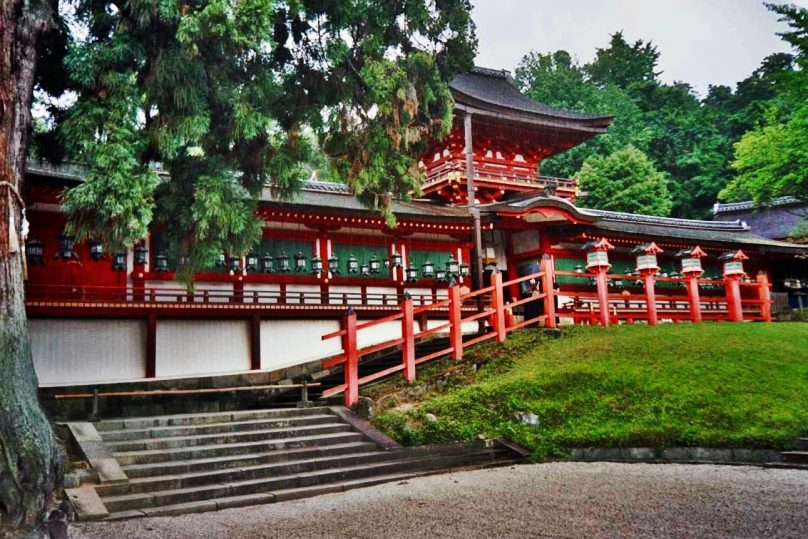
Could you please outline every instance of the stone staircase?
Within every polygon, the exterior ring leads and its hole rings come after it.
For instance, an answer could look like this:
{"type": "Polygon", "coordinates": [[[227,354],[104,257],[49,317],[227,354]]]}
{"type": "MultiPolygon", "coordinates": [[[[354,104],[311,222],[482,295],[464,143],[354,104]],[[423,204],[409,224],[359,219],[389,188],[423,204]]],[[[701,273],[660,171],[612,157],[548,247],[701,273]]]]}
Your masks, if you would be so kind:
{"type": "Polygon", "coordinates": [[[520,456],[504,446],[479,443],[402,448],[376,431],[355,414],[341,407],[315,407],[190,414],[104,420],[84,425],[84,437],[92,452],[114,458],[121,470],[111,479],[96,485],[67,491],[81,517],[115,519],[188,513],[288,500],[372,485],[460,467],[477,467],[512,463],[520,456]],[[80,496],[94,498],[95,511],[83,511],[80,496]]]}

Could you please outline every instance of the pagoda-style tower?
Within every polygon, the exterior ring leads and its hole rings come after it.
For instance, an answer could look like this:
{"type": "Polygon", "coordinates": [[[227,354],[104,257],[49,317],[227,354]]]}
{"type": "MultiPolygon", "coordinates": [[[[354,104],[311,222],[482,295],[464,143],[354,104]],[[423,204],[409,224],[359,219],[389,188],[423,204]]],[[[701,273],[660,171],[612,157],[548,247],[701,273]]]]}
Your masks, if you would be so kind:
{"type": "Polygon", "coordinates": [[[427,179],[423,186],[424,196],[443,200],[455,204],[467,204],[467,165],[465,151],[467,137],[473,132],[472,142],[475,198],[477,203],[483,204],[504,199],[516,193],[552,190],[557,195],[574,201],[578,193],[577,181],[570,179],[540,177],[539,168],[542,159],[573,147],[605,131],[613,120],[613,116],[597,116],[558,109],[537,103],[519,91],[508,71],[475,67],[471,72],[455,76],[450,85],[455,102],[455,122],[452,130],[446,139],[432,146],[422,159],[427,171],[427,179]],[[471,121],[471,128],[463,124],[471,121]]]}

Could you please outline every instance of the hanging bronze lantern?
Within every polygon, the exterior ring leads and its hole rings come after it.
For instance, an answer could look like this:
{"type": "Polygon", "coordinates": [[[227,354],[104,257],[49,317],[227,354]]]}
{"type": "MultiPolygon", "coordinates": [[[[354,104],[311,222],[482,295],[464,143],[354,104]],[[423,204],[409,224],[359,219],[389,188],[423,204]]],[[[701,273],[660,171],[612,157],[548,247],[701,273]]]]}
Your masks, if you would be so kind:
{"type": "Polygon", "coordinates": [[[42,241],[35,237],[31,237],[26,243],[26,247],[25,248],[27,260],[29,265],[44,264],[44,245],[42,241]]]}
{"type": "Polygon", "coordinates": [[[379,274],[381,271],[381,262],[374,253],[368,262],[369,268],[369,274],[379,274]]]}
{"type": "Polygon", "coordinates": [[[402,256],[399,252],[395,251],[391,256],[390,262],[393,268],[401,268],[402,266],[402,260],[403,260],[402,256]]]}
{"type": "Polygon", "coordinates": [[[295,271],[298,273],[302,273],[307,271],[307,257],[300,251],[294,255],[295,265],[295,271]]]}
{"type": "Polygon", "coordinates": [[[134,248],[134,265],[146,265],[147,261],[148,250],[141,244],[140,244],[134,248]]]}
{"type": "Polygon", "coordinates": [[[90,255],[93,260],[97,261],[104,257],[104,253],[103,244],[101,240],[96,238],[89,241],[89,245],[90,255]]]}
{"type": "Polygon", "coordinates": [[[464,262],[459,265],[459,273],[460,277],[468,277],[470,273],[470,268],[468,264],[464,262]]]}
{"type": "Polygon", "coordinates": [[[357,260],[351,252],[347,261],[347,269],[348,273],[352,273],[354,274],[359,272],[359,264],[357,260]]]}
{"type": "Polygon", "coordinates": [[[53,257],[56,258],[60,257],[64,260],[78,259],[79,258],[75,251],[75,240],[72,236],[65,234],[61,234],[58,238],[58,253],[53,257]]]}
{"type": "Polygon", "coordinates": [[[455,277],[459,275],[459,262],[455,259],[453,255],[450,255],[450,259],[446,261],[445,265],[447,273],[450,277],[455,277]]]}
{"type": "Polygon", "coordinates": [[[434,265],[431,261],[427,259],[422,265],[422,276],[425,278],[430,278],[434,277],[435,269],[434,265]]]}
{"type": "Polygon", "coordinates": [[[258,271],[259,261],[257,254],[253,253],[249,253],[245,258],[245,266],[247,271],[252,273],[258,271]]]}
{"type": "Polygon", "coordinates": [[[154,269],[155,272],[167,272],[169,271],[167,254],[164,252],[159,252],[155,254],[154,259],[155,268],[154,269]]]}
{"type": "Polygon", "coordinates": [[[281,254],[277,257],[278,265],[278,271],[282,273],[286,273],[290,271],[290,260],[288,256],[285,251],[281,251],[281,254]]]}
{"type": "Polygon", "coordinates": [[[270,274],[274,272],[274,260],[272,256],[268,253],[264,253],[264,254],[261,258],[261,268],[262,272],[266,274],[270,274]]]}
{"type": "Polygon", "coordinates": [[[240,267],[239,263],[240,261],[239,257],[234,256],[230,256],[228,260],[229,264],[228,263],[228,268],[230,272],[235,273],[240,271],[240,267]]]}
{"type": "Polygon", "coordinates": [[[320,274],[323,270],[323,263],[321,258],[317,254],[311,259],[311,270],[312,274],[320,274]]]}
{"type": "Polygon", "coordinates": [[[406,281],[413,282],[417,281],[418,277],[418,270],[411,263],[405,271],[406,281]]]}
{"type": "Polygon", "coordinates": [[[370,267],[368,263],[365,262],[360,265],[359,272],[361,276],[366,276],[370,275],[370,267]]]}
{"type": "Polygon", "coordinates": [[[336,254],[332,253],[328,260],[328,266],[329,270],[332,274],[336,275],[340,274],[339,267],[339,260],[336,254]]]}
{"type": "Polygon", "coordinates": [[[113,255],[112,268],[113,270],[117,270],[121,271],[126,269],[126,252],[117,252],[113,255]]]}

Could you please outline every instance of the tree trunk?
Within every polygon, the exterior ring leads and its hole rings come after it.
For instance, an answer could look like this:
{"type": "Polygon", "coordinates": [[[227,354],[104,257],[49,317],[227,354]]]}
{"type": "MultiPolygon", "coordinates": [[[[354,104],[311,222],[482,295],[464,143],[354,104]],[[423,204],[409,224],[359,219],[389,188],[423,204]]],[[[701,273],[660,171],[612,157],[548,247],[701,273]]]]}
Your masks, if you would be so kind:
{"type": "Polygon", "coordinates": [[[38,35],[52,27],[54,12],[49,0],[0,0],[2,7],[0,14],[0,33],[2,40],[0,47],[0,538],[23,536],[37,537],[47,534],[45,520],[51,506],[54,490],[60,487],[63,459],[49,423],[37,400],[37,381],[33,366],[25,313],[23,271],[24,244],[21,233],[22,207],[21,199],[27,140],[31,123],[30,109],[37,51],[36,44],[38,35]]]}

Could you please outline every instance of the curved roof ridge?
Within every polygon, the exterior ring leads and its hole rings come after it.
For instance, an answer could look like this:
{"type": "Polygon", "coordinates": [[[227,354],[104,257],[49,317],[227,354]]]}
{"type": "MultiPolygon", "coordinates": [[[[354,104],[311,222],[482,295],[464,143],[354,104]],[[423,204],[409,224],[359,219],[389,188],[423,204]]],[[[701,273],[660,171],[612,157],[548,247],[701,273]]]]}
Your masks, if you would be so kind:
{"type": "Polygon", "coordinates": [[[609,220],[614,220],[682,227],[691,228],[695,227],[725,230],[747,231],[751,228],[741,220],[727,221],[718,221],[689,219],[648,215],[587,208],[577,208],[582,212],[609,220]]]}

